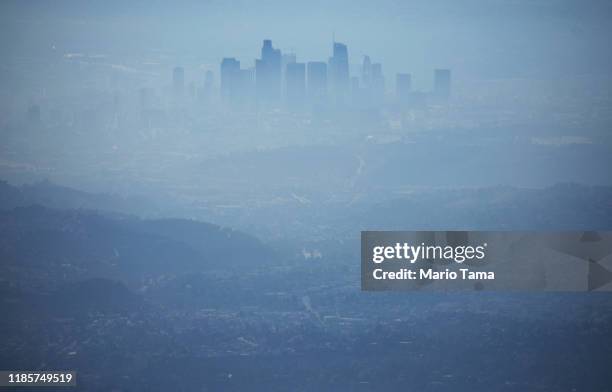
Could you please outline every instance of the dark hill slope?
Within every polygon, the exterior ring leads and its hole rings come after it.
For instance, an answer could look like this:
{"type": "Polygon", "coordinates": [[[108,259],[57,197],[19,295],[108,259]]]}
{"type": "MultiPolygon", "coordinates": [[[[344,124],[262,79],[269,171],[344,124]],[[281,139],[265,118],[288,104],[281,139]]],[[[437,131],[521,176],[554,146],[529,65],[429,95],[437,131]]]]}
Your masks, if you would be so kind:
{"type": "Polygon", "coordinates": [[[32,289],[50,288],[65,282],[94,278],[107,278],[124,281],[133,287],[138,287],[142,282],[189,273],[224,271],[253,270],[265,267],[274,257],[271,251],[257,240],[245,234],[205,223],[183,220],[145,220],[129,216],[103,214],[80,210],[58,210],[37,206],[29,206],[0,212],[0,269],[5,280],[21,286],[23,284],[32,289]]]}

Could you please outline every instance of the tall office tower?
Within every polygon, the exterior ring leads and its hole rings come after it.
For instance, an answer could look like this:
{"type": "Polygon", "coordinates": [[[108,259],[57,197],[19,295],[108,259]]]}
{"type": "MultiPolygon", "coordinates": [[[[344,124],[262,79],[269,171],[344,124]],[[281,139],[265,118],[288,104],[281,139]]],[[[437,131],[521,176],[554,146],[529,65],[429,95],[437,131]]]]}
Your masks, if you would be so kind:
{"type": "Polygon", "coordinates": [[[396,76],[396,98],[399,103],[408,103],[411,92],[411,74],[407,73],[398,73],[396,76]]]}
{"type": "Polygon", "coordinates": [[[364,58],[362,66],[362,83],[365,88],[367,88],[371,85],[372,65],[370,57],[366,55],[364,58]]]}
{"type": "Polygon", "coordinates": [[[306,91],[306,67],[304,63],[299,63],[293,62],[286,65],[286,98],[288,107],[296,109],[300,108],[304,103],[306,91]]]}
{"type": "Polygon", "coordinates": [[[295,53],[283,53],[281,57],[281,70],[283,78],[284,78],[288,63],[289,64],[294,63],[298,60],[295,53]]]}
{"type": "Polygon", "coordinates": [[[434,72],[434,95],[439,98],[446,99],[450,98],[451,86],[451,71],[448,69],[436,69],[434,72]]]}
{"type": "Polygon", "coordinates": [[[214,82],[213,77],[214,79],[213,73],[210,69],[205,72],[204,83],[202,86],[196,86],[196,96],[199,101],[203,101],[208,102],[212,100],[213,94],[213,86],[214,82]]]}
{"type": "Polygon", "coordinates": [[[349,73],[348,52],[346,44],[335,42],[333,44],[333,55],[329,61],[329,72],[331,88],[332,93],[336,102],[339,103],[345,102],[349,91],[349,73]]]}
{"type": "Polygon", "coordinates": [[[184,69],[181,67],[175,67],[173,70],[173,89],[175,94],[178,95],[182,95],[184,90],[184,86],[185,82],[184,77],[184,69]]]}
{"type": "Polygon", "coordinates": [[[287,64],[294,63],[297,61],[296,54],[294,53],[284,53],[283,55],[282,53],[281,59],[283,70],[283,71],[287,69],[286,68],[287,64]]]}
{"type": "Polygon", "coordinates": [[[228,102],[230,98],[230,91],[232,90],[232,86],[240,70],[240,62],[234,58],[223,58],[220,66],[221,84],[220,88],[221,90],[221,96],[224,101],[228,102]]]}
{"type": "Polygon", "coordinates": [[[375,103],[381,103],[384,97],[385,89],[385,82],[384,77],[382,71],[382,65],[379,63],[373,63],[371,67],[371,88],[372,94],[375,100],[375,103]]]}
{"type": "Polygon", "coordinates": [[[284,95],[286,92],[286,75],[287,65],[292,63],[296,63],[297,59],[296,54],[294,53],[283,53],[281,57],[281,72],[282,90],[284,95]]]}
{"type": "Polygon", "coordinates": [[[320,104],[326,100],[327,92],[327,64],[324,62],[308,62],[307,67],[307,92],[310,102],[320,104]]]}
{"type": "Polygon", "coordinates": [[[213,86],[213,73],[211,70],[207,70],[205,74],[204,83],[202,87],[196,87],[196,93],[198,100],[208,101],[212,98],[213,86]]]}
{"type": "Polygon", "coordinates": [[[259,102],[275,103],[280,101],[281,93],[282,70],[281,65],[281,53],[279,49],[273,49],[271,40],[264,40],[261,52],[261,59],[256,60],[255,72],[257,97],[259,102]]]}
{"type": "Polygon", "coordinates": [[[233,78],[230,87],[229,100],[233,107],[244,109],[250,105],[254,94],[255,80],[255,72],[253,68],[247,69],[239,69],[233,78]]]}

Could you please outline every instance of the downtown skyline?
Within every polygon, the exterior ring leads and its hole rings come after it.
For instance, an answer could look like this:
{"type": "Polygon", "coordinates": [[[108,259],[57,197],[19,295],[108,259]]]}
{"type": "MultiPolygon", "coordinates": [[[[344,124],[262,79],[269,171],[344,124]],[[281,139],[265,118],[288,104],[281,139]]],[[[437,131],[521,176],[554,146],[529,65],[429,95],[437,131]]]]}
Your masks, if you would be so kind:
{"type": "MultiPolygon", "coordinates": [[[[296,53],[282,53],[280,49],[274,48],[271,39],[264,39],[262,45],[260,58],[256,59],[253,65],[243,64],[235,57],[224,57],[220,63],[220,92],[222,100],[230,105],[244,107],[254,102],[259,106],[283,103],[290,109],[300,109],[308,105],[340,107],[376,107],[385,103],[385,97],[388,92],[393,91],[394,102],[407,105],[412,104],[424,99],[423,93],[412,89],[412,74],[405,72],[396,74],[390,81],[394,88],[389,89],[383,70],[383,65],[379,62],[373,62],[369,55],[365,55],[359,70],[351,70],[349,59],[349,50],[347,44],[333,41],[331,56],[325,61],[311,59],[298,61],[296,53]]],[[[451,92],[451,69],[435,69],[433,85],[427,95],[439,102],[447,101],[451,92]]],[[[175,85],[182,76],[182,70],[175,75],[173,80],[175,85]]],[[[175,74],[181,68],[175,68],[175,74]]]]}

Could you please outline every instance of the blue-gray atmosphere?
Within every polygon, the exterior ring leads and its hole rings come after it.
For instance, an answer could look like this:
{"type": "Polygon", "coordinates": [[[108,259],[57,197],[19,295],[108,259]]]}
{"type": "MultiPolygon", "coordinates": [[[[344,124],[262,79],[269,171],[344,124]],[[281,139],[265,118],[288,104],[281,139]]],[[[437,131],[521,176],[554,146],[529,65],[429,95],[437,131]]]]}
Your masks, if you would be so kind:
{"type": "Polygon", "coordinates": [[[612,391],[612,256],[598,233],[612,231],[612,5],[610,1],[545,0],[217,1],[5,1],[0,4],[0,390],[31,391],[46,383],[62,390],[95,391],[577,391],[612,391]],[[546,253],[546,260],[563,259],[565,264],[542,267],[536,251],[514,265],[515,247],[502,249],[515,287],[560,287],[564,290],[494,290],[489,282],[469,282],[469,291],[437,290],[431,281],[398,292],[362,291],[362,231],[448,232],[455,250],[470,232],[577,232],[576,243],[555,244],[563,253],[546,253]],[[585,288],[566,290],[577,279],[553,280],[571,273],[554,268],[583,267],[585,288]]]}

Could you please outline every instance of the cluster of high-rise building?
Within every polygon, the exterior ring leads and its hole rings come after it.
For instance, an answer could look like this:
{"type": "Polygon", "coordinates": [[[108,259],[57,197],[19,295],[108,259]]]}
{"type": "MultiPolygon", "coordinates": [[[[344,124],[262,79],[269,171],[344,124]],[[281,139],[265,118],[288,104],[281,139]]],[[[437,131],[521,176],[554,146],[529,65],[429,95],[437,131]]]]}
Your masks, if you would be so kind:
{"type": "MultiPolygon", "coordinates": [[[[368,55],[364,57],[360,76],[351,76],[349,64],[348,48],[344,43],[334,42],[332,55],[327,62],[321,61],[297,62],[295,54],[284,54],[278,49],[273,47],[271,40],[264,40],[260,58],[255,60],[254,67],[243,68],[237,58],[223,58],[220,67],[220,89],[223,102],[232,107],[273,107],[284,106],[291,109],[298,109],[316,106],[351,107],[368,107],[384,104],[386,95],[385,82],[381,64],[373,62],[368,55]]],[[[396,103],[405,104],[413,103],[424,94],[413,92],[411,75],[407,73],[400,73],[396,75],[395,96],[396,103]]],[[[449,69],[437,69],[434,73],[434,86],[431,96],[439,100],[445,100],[450,96],[451,74],[449,69]]],[[[175,80],[182,80],[182,75],[175,75],[175,80]]]]}

